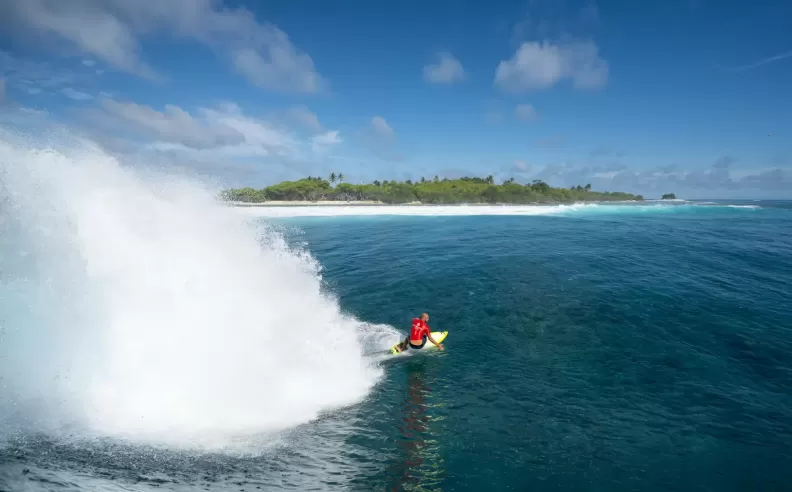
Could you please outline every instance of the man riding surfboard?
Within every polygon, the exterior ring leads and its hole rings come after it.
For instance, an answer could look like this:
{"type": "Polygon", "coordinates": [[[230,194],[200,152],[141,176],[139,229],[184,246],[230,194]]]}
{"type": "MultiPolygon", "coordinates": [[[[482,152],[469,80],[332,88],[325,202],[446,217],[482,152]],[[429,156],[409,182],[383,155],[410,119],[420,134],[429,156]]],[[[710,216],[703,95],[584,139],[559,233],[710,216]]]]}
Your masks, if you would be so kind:
{"type": "Polygon", "coordinates": [[[408,348],[416,349],[422,349],[426,343],[427,339],[437,346],[440,350],[445,350],[442,344],[435,341],[431,334],[431,330],[427,323],[429,316],[427,313],[423,313],[418,317],[413,319],[410,334],[397,346],[396,351],[398,353],[408,348]]]}

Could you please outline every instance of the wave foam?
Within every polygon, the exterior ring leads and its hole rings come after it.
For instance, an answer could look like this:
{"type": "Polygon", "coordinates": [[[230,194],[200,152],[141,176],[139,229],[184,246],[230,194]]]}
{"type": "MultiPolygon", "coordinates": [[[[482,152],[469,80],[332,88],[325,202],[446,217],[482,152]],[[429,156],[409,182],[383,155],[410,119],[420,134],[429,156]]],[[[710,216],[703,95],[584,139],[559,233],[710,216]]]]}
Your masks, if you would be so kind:
{"type": "Polygon", "coordinates": [[[674,213],[709,208],[713,209],[736,208],[763,208],[757,205],[722,205],[711,203],[668,203],[614,202],[608,203],[600,202],[553,205],[323,205],[319,206],[301,205],[249,206],[236,208],[245,216],[265,218],[330,217],[397,216],[551,216],[610,214],[674,213]]]}
{"type": "Polygon", "coordinates": [[[0,314],[6,338],[0,346],[0,373],[4,374],[0,427],[59,433],[68,428],[85,435],[107,435],[178,446],[224,447],[239,437],[274,431],[311,420],[321,412],[360,401],[381,377],[381,370],[363,351],[387,347],[395,335],[384,326],[367,335],[367,325],[342,313],[338,303],[322,289],[320,265],[307,252],[291,249],[277,231],[257,221],[250,221],[214,200],[215,194],[182,177],[133,171],[86,143],[65,145],[56,150],[38,148],[0,130],[0,314]]]}

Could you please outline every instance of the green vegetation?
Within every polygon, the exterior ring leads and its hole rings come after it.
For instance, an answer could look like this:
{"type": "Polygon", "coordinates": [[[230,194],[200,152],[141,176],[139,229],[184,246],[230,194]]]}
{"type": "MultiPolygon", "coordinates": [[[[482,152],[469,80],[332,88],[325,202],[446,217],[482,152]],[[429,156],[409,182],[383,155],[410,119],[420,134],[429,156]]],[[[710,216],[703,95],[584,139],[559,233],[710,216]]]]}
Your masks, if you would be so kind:
{"type": "Polygon", "coordinates": [[[674,193],[671,193],[667,194],[663,194],[662,197],[663,200],[668,199],[676,199],[676,197],[674,193]]]}
{"type": "Polygon", "coordinates": [[[340,201],[375,201],[391,204],[419,202],[425,204],[500,203],[522,204],[529,203],[558,203],[582,201],[603,201],[642,200],[643,196],[620,192],[593,192],[590,185],[568,188],[555,188],[540,180],[535,180],[530,184],[517,184],[512,177],[501,184],[495,184],[492,175],[485,178],[469,177],[454,179],[441,179],[436,176],[430,180],[422,178],[419,182],[375,181],[369,184],[355,184],[343,183],[343,175],[332,173],[329,181],[318,177],[310,177],[294,181],[287,181],[261,189],[246,188],[225,190],[222,194],[223,199],[236,202],[259,203],[269,201],[317,201],[321,200],[340,201]],[[338,180],[338,185],[331,185],[338,180]]]}

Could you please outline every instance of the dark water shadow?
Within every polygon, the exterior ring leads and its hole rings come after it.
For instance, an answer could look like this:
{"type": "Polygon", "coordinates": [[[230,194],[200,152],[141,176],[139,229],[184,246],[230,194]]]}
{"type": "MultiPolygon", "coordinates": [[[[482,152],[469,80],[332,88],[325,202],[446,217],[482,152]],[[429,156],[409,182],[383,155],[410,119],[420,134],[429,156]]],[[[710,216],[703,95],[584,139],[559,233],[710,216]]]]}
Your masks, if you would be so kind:
{"type": "Polygon", "coordinates": [[[438,406],[432,402],[437,398],[427,381],[426,370],[429,361],[424,357],[418,357],[407,361],[407,396],[401,403],[401,411],[402,417],[399,424],[399,432],[396,442],[401,458],[390,467],[388,490],[393,492],[410,490],[421,491],[429,491],[440,490],[439,485],[445,475],[445,468],[438,446],[437,417],[432,415],[432,409],[438,406]]]}

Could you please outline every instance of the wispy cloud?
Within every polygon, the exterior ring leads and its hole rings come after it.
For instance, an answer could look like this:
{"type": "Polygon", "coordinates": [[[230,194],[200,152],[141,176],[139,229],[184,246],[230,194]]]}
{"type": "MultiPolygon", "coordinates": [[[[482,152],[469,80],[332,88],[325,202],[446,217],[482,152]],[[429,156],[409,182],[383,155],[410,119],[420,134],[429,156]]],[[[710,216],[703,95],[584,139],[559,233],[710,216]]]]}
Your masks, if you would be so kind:
{"type": "Polygon", "coordinates": [[[712,195],[726,196],[727,195],[776,192],[792,189],[792,169],[778,167],[763,169],[732,169],[733,158],[726,156],[717,160],[708,168],[696,170],[682,169],[674,165],[645,169],[630,168],[623,163],[616,162],[601,166],[581,166],[568,162],[564,162],[528,167],[527,171],[521,172],[516,165],[506,168],[501,175],[514,174],[522,181],[529,182],[533,179],[541,179],[555,186],[565,187],[590,184],[597,190],[626,191],[642,194],[647,197],[659,196],[664,193],[674,192],[679,196],[688,197],[712,195]]]}
{"type": "Polygon", "coordinates": [[[218,121],[201,121],[180,107],[172,105],[166,105],[163,111],[158,111],[150,107],[130,102],[120,102],[110,99],[103,99],[102,108],[107,115],[125,123],[129,131],[170,144],[177,144],[196,149],[205,149],[240,144],[245,141],[245,137],[242,133],[231,127],[218,121]]]}
{"type": "Polygon", "coordinates": [[[311,139],[311,144],[312,150],[316,153],[324,153],[332,147],[341,143],[342,141],[339,135],[338,129],[333,131],[329,131],[315,136],[311,139]]]}
{"type": "Polygon", "coordinates": [[[526,2],[528,7],[526,12],[514,26],[512,34],[512,42],[518,45],[527,40],[536,39],[587,38],[592,31],[600,25],[600,12],[594,3],[588,3],[577,10],[571,9],[570,2],[554,0],[533,0],[526,2]]]}
{"type": "Polygon", "coordinates": [[[316,113],[304,106],[298,106],[287,109],[284,113],[285,119],[296,124],[315,132],[319,132],[323,131],[323,128],[316,113]]]}
{"type": "Polygon", "coordinates": [[[735,72],[753,69],[758,67],[789,58],[792,58],[792,51],[789,51],[768,57],[751,64],[733,67],[723,68],[727,71],[735,72]]]}
{"type": "Polygon", "coordinates": [[[610,156],[622,157],[624,154],[623,152],[608,145],[599,145],[590,151],[589,156],[595,158],[610,156]]]}
{"type": "Polygon", "coordinates": [[[84,101],[93,99],[93,96],[89,94],[75,89],[70,87],[68,87],[61,89],[61,93],[65,96],[71,99],[79,101],[84,101]]]}
{"type": "Polygon", "coordinates": [[[552,137],[541,138],[536,140],[535,144],[537,147],[551,149],[557,149],[565,147],[567,144],[567,139],[563,136],[550,136],[552,137]]]}
{"type": "Polygon", "coordinates": [[[215,0],[173,0],[162,2],[145,2],[138,0],[108,0],[101,2],[90,0],[72,0],[68,2],[49,2],[41,0],[9,0],[4,7],[1,24],[6,24],[13,36],[27,37],[35,43],[49,38],[45,36],[30,36],[27,31],[50,34],[69,42],[80,51],[103,61],[120,70],[154,80],[162,80],[163,76],[140,58],[140,37],[164,32],[173,36],[202,43],[225,55],[237,72],[243,75],[253,84],[269,90],[310,93],[321,92],[328,84],[317,72],[310,56],[297,49],[286,34],[275,26],[258,22],[253,14],[243,8],[225,8],[215,0]]]}
{"type": "Polygon", "coordinates": [[[520,104],[515,107],[515,113],[518,119],[525,121],[530,121],[535,120],[539,117],[534,107],[530,104],[520,104]]]}
{"type": "Polygon", "coordinates": [[[445,52],[437,53],[438,63],[426,65],[423,70],[424,80],[431,83],[438,84],[450,84],[465,79],[465,73],[462,64],[452,54],[445,52]]]}
{"type": "Polygon", "coordinates": [[[374,116],[371,121],[371,128],[376,136],[382,139],[389,140],[393,139],[395,136],[395,132],[384,118],[380,116],[374,116]]]}
{"type": "Polygon", "coordinates": [[[375,155],[379,158],[385,161],[400,161],[404,159],[404,154],[397,150],[397,134],[384,117],[377,115],[372,118],[362,133],[360,143],[371,151],[375,155]]]}

